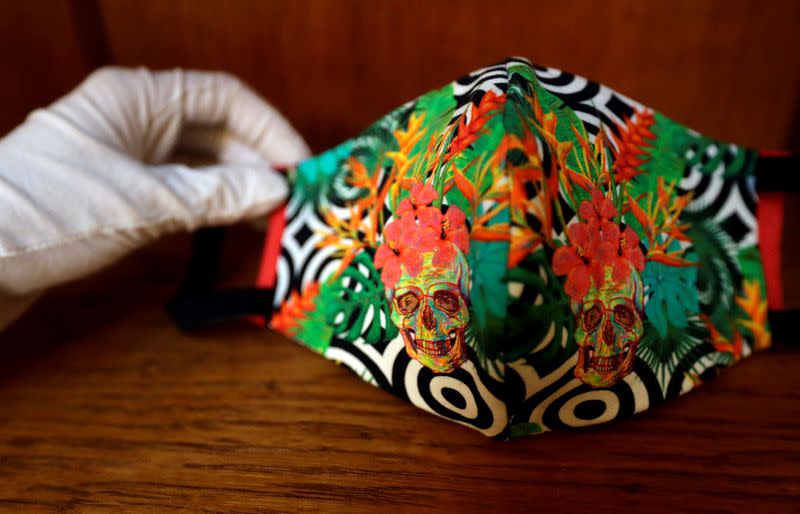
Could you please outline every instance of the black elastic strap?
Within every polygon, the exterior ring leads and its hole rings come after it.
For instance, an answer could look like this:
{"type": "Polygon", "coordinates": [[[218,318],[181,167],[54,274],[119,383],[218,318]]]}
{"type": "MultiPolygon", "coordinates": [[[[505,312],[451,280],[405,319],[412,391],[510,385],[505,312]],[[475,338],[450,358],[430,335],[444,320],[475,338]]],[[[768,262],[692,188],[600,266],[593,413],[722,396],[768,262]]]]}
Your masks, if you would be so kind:
{"type": "Polygon", "coordinates": [[[167,313],[172,322],[181,330],[195,329],[217,321],[253,316],[263,316],[268,319],[272,314],[274,295],[274,290],[251,287],[243,288],[229,288],[217,289],[216,284],[221,261],[225,232],[222,227],[200,229],[194,236],[192,251],[186,275],[177,294],[167,305],[167,313]]]}
{"type": "Polygon", "coordinates": [[[209,293],[215,289],[221,264],[222,254],[225,238],[225,229],[221,227],[212,227],[198,230],[193,237],[191,254],[186,274],[178,292],[178,297],[209,293]]]}
{"type": "Polygon", "coordinates": [[[800,156],[796,155],[790,155],[786,156],[759,156],[756,165],[756,190],[759,192],[784,192],[795,193],[800,192],[800,180],[798,180],[798,174],[800,174],[800,156]]]}
{"type": "Polygon", "coordinates": [[[267,317],[271,315],[274,296],[274,290],[254,288],[231,288],[218,290],[208,293],[174,298],[167,306],[167,311],[170,318],[177,327],[182,330],[189,330],[202,327],[211,323],[221,321],[257,315],[267,317]]]}
{"type": "Polygon", "coordinates": [[[781,345],[794,346],[800,346],[800,333],[798,333],[798,322],[800,322],[800,308],[780,311],[769,311],[768,316],[772,338],[773,341],[781,345]]]}

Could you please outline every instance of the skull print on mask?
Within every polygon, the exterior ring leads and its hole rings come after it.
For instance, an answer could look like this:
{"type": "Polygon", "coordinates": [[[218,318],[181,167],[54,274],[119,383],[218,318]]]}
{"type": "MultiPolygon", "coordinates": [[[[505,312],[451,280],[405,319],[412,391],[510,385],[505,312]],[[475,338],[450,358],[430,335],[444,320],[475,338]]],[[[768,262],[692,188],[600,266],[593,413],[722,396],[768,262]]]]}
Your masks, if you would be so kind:
{"type": "Polygon", "coordinates": [[[405,271],[394,287],[386,291],[391,304],[391,321],[400,329],[408,355],[435,372],[447,373],[457,369],[468,360],[465,338],[465,334],[469,321],[469,271],[466,259],[461,251],[456,249],[456,258],[445,267],[432,265],[432,251],[423,253],[424,267],[420,273],[412,277],[405,271]]]}
{"type": "Polygon", "coordinates": [[[604,388],[614,385],[631,371],[636,355],[636,349],[643,332],[641,314],[644,308],[644,296],[642,279],[637,271],[633,269],[625,282],[612,281],[612,266],[604,268],[605,279],[599,289],[593,284],[582,302],[572,301],[571,306],[576,318],[577,326],[575,337],[579,347],[577,364],[573,374],[582,382],[594,388],[604,388]]]}

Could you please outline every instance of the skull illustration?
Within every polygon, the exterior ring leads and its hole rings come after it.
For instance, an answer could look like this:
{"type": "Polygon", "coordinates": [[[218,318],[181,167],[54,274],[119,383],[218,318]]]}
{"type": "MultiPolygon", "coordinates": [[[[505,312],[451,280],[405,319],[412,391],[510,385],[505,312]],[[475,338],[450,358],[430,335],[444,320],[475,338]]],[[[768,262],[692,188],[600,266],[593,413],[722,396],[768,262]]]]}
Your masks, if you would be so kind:
{"type": "Polygon", "coordinates": [[[604,268],[605,279],[599,289],[593,284],[582,302],[572,302],[572,310],[576,317],[577,325],[575,336],[579,348],[577,365],[574,371],[575,376],[584,383],[595,388],[611,387],[629,373],[635,360],[637,346],[643,332],[641,315],[644,307],[644,295],[642,279],[633,267],[626,282],[615,282],[612,278],[612,266],[604,268]]]}
{"type": "Polygon", "coordinates": [[[458,368],[468,359],[465,338],[465,330],[469,322],[468,300],[469,296],[469,270],[463,252],[456,250],[457,257],[446,267],[432,265],[433,252],[424,252],[424,269],[413,278],[404,272],[394,288],[386,290],[391,306],[391,321],[400,329],[408,355],[435,372],[448,373],[458,368]]]}

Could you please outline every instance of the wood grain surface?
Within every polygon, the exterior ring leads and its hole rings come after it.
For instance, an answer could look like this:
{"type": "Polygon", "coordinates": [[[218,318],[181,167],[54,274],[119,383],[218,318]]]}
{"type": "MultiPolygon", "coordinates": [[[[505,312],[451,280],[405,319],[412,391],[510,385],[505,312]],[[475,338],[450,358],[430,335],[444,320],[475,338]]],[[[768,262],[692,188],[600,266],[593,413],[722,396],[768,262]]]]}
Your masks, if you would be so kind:
{"type": "MultiPolygon", "coordinates": [[[[208,512],[329,511],[372,512],[421,510],[483,512],[797,512],[800,505],[800,351],[769,351],[752,357],[690,394],[637,416],[595,428],[553,433],[502,443],[428,414],[360,380],[350,372],[278,335],[249,325],[232,323],[192,334],[177,333],[166,318],[162,307],[175,290],[188,253],[189,239],[180,235],[139,252],[103,274],[51,292],[0,340],[0,512],[208,512]]],[[[242,228],[229,241],[224,278],[241,285],[251,280],[261,237],[242,228]]]]}

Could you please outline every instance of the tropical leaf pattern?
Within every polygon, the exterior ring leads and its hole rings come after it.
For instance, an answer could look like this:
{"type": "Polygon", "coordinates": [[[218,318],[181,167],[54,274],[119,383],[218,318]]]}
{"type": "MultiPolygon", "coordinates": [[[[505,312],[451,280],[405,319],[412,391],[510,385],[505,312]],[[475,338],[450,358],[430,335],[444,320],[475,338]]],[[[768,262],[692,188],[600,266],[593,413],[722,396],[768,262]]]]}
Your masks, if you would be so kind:
{"type": "Polygon", "coordinates": [[[294,192],[288,206],[272,327],[352,369],[356,374],[426,410],[499,438],[602,422],[640,411],[691,389],[720,369],[769,344],[763,273],[752,214],[756,203],[751,184],[757,158],[753,151],[709,139],[601,85],[564,72],[512,58],[459,79],[393,111],[352,140],[299,165],[291,174],[294,192]]]}
{"type": "Polygon", "coordinates": [[[661,338],[666,338],[668,334],[668,324],[678,329],[685,329],[688,325],[690,316],[699,312],[699,300],[695,284],[697,280],[697,269],[692,266],[685,267],[669,266],[656,261],[650,261],[642,274],[646,292],[651,292],[644,309],[648,319],[657,330],[661,338]]]}

